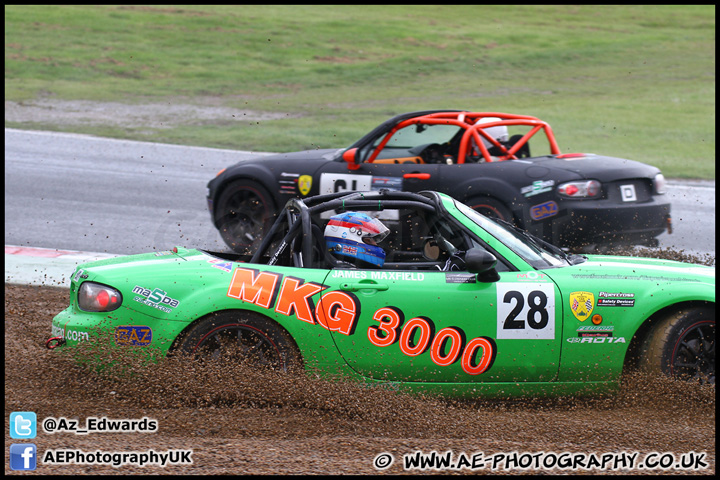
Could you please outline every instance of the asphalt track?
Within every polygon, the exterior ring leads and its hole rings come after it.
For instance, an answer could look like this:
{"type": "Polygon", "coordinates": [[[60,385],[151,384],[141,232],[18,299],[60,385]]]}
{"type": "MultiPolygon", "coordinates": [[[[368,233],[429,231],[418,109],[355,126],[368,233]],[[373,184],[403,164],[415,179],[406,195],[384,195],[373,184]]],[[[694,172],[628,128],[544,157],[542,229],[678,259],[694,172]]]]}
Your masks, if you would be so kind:
{"type": "MultiPolygon", "coordinates": [[[[84,135],[5,129],[5,246],[6,283],[44,285],[67,285],[67,278],[77,264],[91,259],[169,249],[175,245],[221,251],[228,250],[210,221],[205,199],[206,184],[220,170],[242,159],[267,154],[262,152],[248,152],[108,139],[84,135]]],[[[715,255],[715,182],[668,180],[668,193],[672,201],[673,233],[660,235],[660,247],[684,250],[688,253],[715,255]]]]}

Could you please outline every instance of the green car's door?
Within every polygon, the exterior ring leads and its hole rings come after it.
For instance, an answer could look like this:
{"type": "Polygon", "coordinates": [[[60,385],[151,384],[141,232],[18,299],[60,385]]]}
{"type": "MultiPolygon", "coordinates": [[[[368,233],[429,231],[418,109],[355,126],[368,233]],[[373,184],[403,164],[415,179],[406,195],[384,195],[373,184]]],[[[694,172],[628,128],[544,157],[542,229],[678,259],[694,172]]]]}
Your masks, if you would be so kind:
{"type": "Polygon", "coordinates": [[[336,291],[337,305],[323,301],[320,306],[339,352],[351,368],[366,377],[394,381],[481,382],[515,382],[550,381],[557,377],[560,356],[562,307],[558,290],[554,283],[537,272],[500,272],[500,281],[485,283],[477,281],[476,276],[467,272],[443,272],[436,270],[416,270],[396,271],[335,269],[330,272],[324,282],[329,291],[336,291]],[[344,329],[332,328],[333,318],[347,314],[344,329]]]}

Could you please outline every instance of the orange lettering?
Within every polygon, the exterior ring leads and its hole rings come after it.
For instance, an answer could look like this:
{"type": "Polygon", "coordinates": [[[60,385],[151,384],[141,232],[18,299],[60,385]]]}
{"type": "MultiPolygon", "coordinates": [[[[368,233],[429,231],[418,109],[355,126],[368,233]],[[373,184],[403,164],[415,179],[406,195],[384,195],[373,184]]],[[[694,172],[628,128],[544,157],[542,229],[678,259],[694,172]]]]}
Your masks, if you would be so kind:
{"type": "Polygon", "coordinates": [[[471,375],[476,375],[481,374],[488,370],[492,365],[495,359],[496,351],[495,343],[492,339],[485,337],[479,337],[471,340],[468,344],[462,356],[462,369],[467,373],[471,375]],[[476,366],[472,366],[472,361],[478,348],[482,348],[482,354],[476,366]]]}
{"type": "Polygon", "coordinates": [[[372,319],[381,323],[378,327],[373,325],[368,328],[367,334],[370,342],[379,347],[389,346],[397,340],[399,327],[404,319],[403,313],[395,307],[390,306],[378,309],[372,319]],[[383,332],[382,337],[378,332],[383,332]]]}
{"type": "Polygon", "coordinates": [[[313,324],[315,323],[314,315],[315,305],[310,297],[327,288],[327,287],[311,282],[299,284],[305,280],[292,277],[285,277],[279,295],[277,303],[275,307],[275,311],[284,315],[291,315],[295,313],[296,317],[300,320],[313,324]]]}
{"type": "Polygon", "coordinates": [[[274,300],[277,285],[282,275],[270,272],[260,272],[254,269],[247,269],[239,267],[235,269],[227,294],[228,297],[236,298],[246,302],[252,303],[264,308],[269,308],[274,300]]]}
{"type": "Polygon", "coordinates": [[[431,347],[431,360],[439,366],[448,366],[455,362],[458,358],[464,342],[462,332],[452,327],[448,327],[439,331],[434,339],[433,339],[431,347]],[[446,341],[450,341],[450,350],[446,355],[442,355],[446,341]]]}
{"type": "Polygon", "coordinates": [[[433,335],[434,327],[429,319],[422,317],[417,317],[408,321],[403,327],[400,337],[399,347],[404,354],[410,356],[416,356],[421,354],[426,350],[433,335]],[[414,329],[420,329],[420,337],[415,345],[411,345],[411,340],[414,335],[414,329]]]}
{"type": "Polygon", "coordinates": [[[353,334],[360,313],[357,298],[348,293],[339,291],[331,291],[326,293],[321,297],[319,307],[316,313],[318,323],[325,328],[331,331],[335,331],[347,335],[353,334]]]}

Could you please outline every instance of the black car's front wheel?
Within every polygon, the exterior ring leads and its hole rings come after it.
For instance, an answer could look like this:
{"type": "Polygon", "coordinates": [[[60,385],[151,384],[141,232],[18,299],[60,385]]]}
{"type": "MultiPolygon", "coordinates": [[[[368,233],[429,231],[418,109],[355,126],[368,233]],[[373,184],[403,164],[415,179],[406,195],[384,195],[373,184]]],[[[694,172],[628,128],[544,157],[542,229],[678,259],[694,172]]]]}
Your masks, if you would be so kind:
{"type": "Polygon", "coordinates": [[[694,308],[687,310],[683,310],[667,317],[654,326],[641,348],[640,357],[640,366],[645,372],[665,374],[670,377],[715,384],[715,313],[713,309],[707,308],[694,308]]]}
{"type": "Polygon", "coordinates": [[[252,253],[258,247],[264,233],[269,229],[276,214],[274,204],[270,193],[263,187],[256,182],[248,180],[236,180],[223,189],[217,201],[216,214],[216,224],[223,240],[233,251],[243,254],[252,253]]]}
{"type": "Polygon", "coordinates": [[[190,328],[183,336],[178,345],[176,351],[191,355],[197,358],[203,358],[236,364],[245,364],[254,367],[262,367],[282,372],[291,372],[298,371],[302,365],[301,355],[291,336],[276,323],[254,312],[242,311],[226,311],[209,315],[190,328]]]}

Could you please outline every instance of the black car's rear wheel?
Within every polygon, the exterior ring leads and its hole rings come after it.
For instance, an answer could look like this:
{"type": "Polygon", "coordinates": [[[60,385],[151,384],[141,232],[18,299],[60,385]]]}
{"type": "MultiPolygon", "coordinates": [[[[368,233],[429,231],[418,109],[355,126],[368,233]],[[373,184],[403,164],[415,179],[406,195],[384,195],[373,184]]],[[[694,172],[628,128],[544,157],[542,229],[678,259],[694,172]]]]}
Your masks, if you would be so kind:
{"type": "Polygon", "coordinates": [[[276,214],[274,204],[270,193],[263,187],[255,182],[247,180],[237,180],[228,185],[219,196],[216,209],[217,226],[222,238],[231,249],[241,254],[252,253],[259,245],[265,232],[269,229],[276,214]]]}
{"type": "Polygon", "coordinates": [[[240,311],[229,311],[212,314],[201,320],[187,331],[178,345],[177,351],[201,358],[267,368],[283,372],[297,371],[302,365],[301,356],[291,336],[276,323],[254,312],[240,311]]]}
{"type": "Polygon", "coordinates": [[[495,199],[487,197],[474,197],[465,201],[464,203],[483,215],[484,215],[490,218],[497,218],[513,223],[513,217],[511,212],[507,206],[501,202],[495,199]]]}
{"type": "Polygon", "coordinates": [[[715,384],[715,313],[713,309],[707,308],[695,308],[688,310],[683,310],[667,317],[655,325],[642,346],[640,353],[640,367],[645,371],[653,373],[661,373],[671,377],[696,381],[703,383],[715,384]]]}

